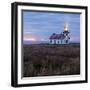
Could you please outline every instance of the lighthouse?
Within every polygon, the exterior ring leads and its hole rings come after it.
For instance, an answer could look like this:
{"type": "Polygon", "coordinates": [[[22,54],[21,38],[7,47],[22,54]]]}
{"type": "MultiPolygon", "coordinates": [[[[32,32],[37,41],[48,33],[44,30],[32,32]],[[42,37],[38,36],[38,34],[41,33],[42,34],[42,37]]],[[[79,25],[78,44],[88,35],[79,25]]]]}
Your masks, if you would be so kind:
{"type": "Polygon", "coordinates": [[[56,34],[58,33],[54,33],[49,37],[50,41],[50,44],[69,44],[70,36],[69,35],[70,31],[69,33],[69,28],[68,23],[65,23],[64,26],[64,31],[60,33],[56,34]]]}
{"type": "Polygon", "coordinates": [[[65,22],[64,29],[63,33],[65,37],[64,41],[65,39],[65,44],[68,44],[70,39],[69,32],[70,34],[69,30],[69,26],[67,22],[66,24],[65,22]]]}

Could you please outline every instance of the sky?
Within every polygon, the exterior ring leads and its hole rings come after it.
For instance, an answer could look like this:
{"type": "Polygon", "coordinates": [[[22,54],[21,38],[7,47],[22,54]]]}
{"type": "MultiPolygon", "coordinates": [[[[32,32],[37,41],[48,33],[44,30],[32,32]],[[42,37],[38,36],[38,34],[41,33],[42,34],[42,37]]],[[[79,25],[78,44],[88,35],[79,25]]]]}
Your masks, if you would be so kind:
{"type": "Polygon", "coordinates": [[[56,33],[58,34],[64,31],[64,27],[65,23],[68,23],[69,27],[70,35],[71,38],[70,39],[71,42],[80,42],[80,14],[76,13],[78,14],[74,13],[66,13],[58,12],[60,13],[50,12],[44,12],[28,11],[23,11],[23,41],[49,41],[49,37],[53,34],[51,33],[56,33]]]}

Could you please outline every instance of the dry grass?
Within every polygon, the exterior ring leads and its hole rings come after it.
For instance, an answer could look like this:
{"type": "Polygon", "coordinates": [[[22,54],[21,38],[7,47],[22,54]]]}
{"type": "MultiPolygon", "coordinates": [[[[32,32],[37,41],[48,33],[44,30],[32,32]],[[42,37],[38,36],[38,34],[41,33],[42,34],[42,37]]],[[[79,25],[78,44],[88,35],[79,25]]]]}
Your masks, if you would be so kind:
{"type": "Polygon", "coordinates": [[[24,63],[23,67],[24,65],[23,76],[26,77],[42,76],[62,75],[73,75],[80,74],[80,45],[73,45],[75,44],[69,45],[43,45],[37,44],[39,45],[24,45],[24,63]]]}

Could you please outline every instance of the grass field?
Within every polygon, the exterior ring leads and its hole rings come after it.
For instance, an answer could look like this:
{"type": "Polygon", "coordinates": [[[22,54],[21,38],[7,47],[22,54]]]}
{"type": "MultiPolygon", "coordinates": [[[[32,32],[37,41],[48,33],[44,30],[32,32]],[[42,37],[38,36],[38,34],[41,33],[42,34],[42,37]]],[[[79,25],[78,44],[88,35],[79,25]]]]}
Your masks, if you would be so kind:
{"type": "Polygon", "coordinates": [[[23,52],[24,57],[23,64],[23,76],[25,77],[29,77],[44,76],[60,75],[75,75],[80,74],[80,45],[78,44],[61,45],[55,45],[41,44],[38,44],[34,45],[24,45],[24,50],[23,48],[24,54],[23,52]]]}

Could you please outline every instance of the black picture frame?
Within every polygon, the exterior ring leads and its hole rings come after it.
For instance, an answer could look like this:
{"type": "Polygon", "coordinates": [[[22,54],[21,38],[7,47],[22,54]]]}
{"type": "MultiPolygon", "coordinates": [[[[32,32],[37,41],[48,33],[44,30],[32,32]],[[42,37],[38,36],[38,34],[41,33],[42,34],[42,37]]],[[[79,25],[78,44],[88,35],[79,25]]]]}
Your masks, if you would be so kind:
{"type": "Polygon", "coordinates": [[[88,25],[88,20],[87,22],[88,18],[88,7],[86,6],[82,6],[66,5],[51,4],[35,3],[19,2],[15,2],[11,4],[11,33],[12,31],[11,36],[11,86],[16,87],[32,86],[36,86],[47,85],[51,85],[64,84],[68,84],[83,83],[87,83],[88,81],[88,64],[87,57],[88,52],[87,50],[88,48],[87,43],[88,45],[87,39],[88,41],[88,35],[87,37],[88,33],[88,27],[87,29],[88,25]],[[59,8],[64,8],[75,9],[79,10],[77,9],[81,9],[85,11],[85,79],[83,80],[67,81],[57,82],[52,82],[36,83],[29,83],[25,84],[21,83],[23,84],[18,84],[18,56],[19,58],[18,53],[18,6],[29,6],[27,7],[31,6],[42,7],[59,8]]]}

